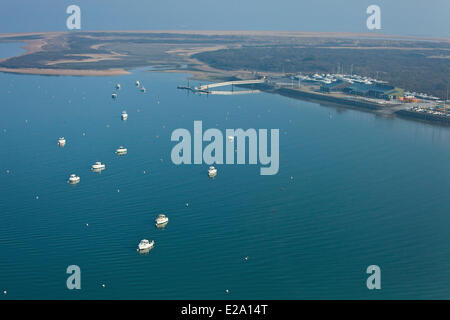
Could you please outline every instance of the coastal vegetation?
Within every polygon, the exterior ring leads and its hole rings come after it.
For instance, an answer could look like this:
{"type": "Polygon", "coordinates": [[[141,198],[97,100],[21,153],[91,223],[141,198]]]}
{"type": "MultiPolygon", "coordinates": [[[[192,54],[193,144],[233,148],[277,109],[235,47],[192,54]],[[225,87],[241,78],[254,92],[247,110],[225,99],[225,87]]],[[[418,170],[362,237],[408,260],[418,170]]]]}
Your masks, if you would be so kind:
{"type": "Polygon", "coordinates": [[[202,52],[193,56],[198,59],[217,69],[232,70],[246,69],[260,72],[305,73],[351,73],[370,77],[386,81],[395,86],[418,92],[425,92],[442,98],[446,98],[446,90],[449,85],[450,63],[449,64],[450,51],[446,48],[413,48],[401,49],[397,47],[385,48],[371,48],[325,47],[272,46],[256,47],[246,46],[241,48],[220,50],[212,52],[202,52]]]}
{"type": "Polygon", "coordinates": [[[18,56],[0,60],[0,71],[25,73],[90,75],[94,71],[122,73],[134,68],[149,66],[166,70],[180,70],[200,73],[209,78],[227,78],[235,76],[238,72],[285,73],[352,73],[387,81],[393,85],[411,91],[422,92],[444,98],[449,84],[450,63],[450,43],[448,39],[399,38],[391,36],[374,35],[286,32],[237,32],[189,31],[160,32],[154,31],[132,32],[119,31],[115,32],[67,32],[0,35],[0,42],[26,42],[28,52],[18,56]]]}

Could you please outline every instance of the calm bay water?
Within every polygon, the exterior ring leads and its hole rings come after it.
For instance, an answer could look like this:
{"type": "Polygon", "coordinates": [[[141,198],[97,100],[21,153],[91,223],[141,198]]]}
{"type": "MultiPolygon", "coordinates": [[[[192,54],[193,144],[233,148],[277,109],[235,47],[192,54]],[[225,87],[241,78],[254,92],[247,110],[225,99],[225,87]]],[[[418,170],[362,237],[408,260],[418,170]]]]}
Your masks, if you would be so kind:
{"type": "Polygon", "coordinates": [[[235,96],[193,96],[175,88],[187,81],[187,75],[137,71],[130,75],[115,77],[58,77],[0,74],[1,109],[0,138],[0,292],[7,291],[0,299],[269,299],[448,298],[450,294],[450,204],[447,199],[450,186],[450,129],[412,121],[382,118],[370,113],[334,108],[265,93],[235,96]],[[274,176],[259,176],[259,165],[218,165],[218,175],[213,181],[207,177],[207,165],[174,166],[170,159],[172,131],[177,128],[193,129],[193,120],[203,120],[203,128],[280,128],[280,172],[274,176]],[[382,291],[369,291],[366,287],[366,267],[373,264],[381,266],[382,291]],[[82,290],[66,289],[66,267],[73,264],[81,266],[82,290]],[[155,240],[156,247],[146,255],[136,253],[137,243],[144,238],[155,240]],[[154,228],[154,218],[163,211],[171,220],[164,230],[154,228]],[[91,172],[90,167],[96,160],[107,164],[102,174],[91,172]],[[65,182],[71,173],[79,174],[81,182],[73,187],[65,182]],[[128,148],[127,156],[119,157],[113,153],[121,144],[128,148]],[[116,83],[123,85],[115,102],[110,96],[116,83]],[[139,79],[149,91],[143,95],[133,84],[139,79]],[[59,148],[56,141],[61,135],[67,139],[66,147],[59,148]],[[121,110],[128,110],[129,120],[120,121],[121,110]]]}
{"type": "Polygon", "coordinates": [[[24,48],[22,47],[26,45],[27,44],[23,43],[7,42],[9,43],[0,43],[0,59],[1,59],[22,54],[26,52],[24,48]]]}

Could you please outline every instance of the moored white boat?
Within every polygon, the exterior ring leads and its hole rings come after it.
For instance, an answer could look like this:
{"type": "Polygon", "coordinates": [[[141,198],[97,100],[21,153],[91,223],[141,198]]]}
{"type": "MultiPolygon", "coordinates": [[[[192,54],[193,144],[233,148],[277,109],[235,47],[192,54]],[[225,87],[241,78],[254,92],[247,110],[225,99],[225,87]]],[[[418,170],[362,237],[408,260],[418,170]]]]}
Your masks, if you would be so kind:
{"type": "Polygon", "coordinates": [[[128,116],[127,112],[126,111],[122,111],[121,118],[123,120],[127,120],[128,116]]]}
{"type": "Polygon", "coordinates": [[[169,220],[167,216],[163,214],[159,214],[157,218],[155,219],[156,225],[157,226],[159,226],[167,224],[169,220]]]}
{"type": "Polygon", "coordinates": [[[79,183],[80,181],[80,177],[74,174],[71,174],[68,180],[69,183],[74,184],[79,183]]]}
{"type": "Polygon", "coordinates": [[[150,241],[146,239],[142,239],[138,245],[138,251],[146,250],[150,249],[154,247],[154,240],[150,241]]]}
{"type": "Polygon", "coordinates": [[[97,171],[104,170],[106,168],[105,164],[103,164],[100,162],[94,162],[96,163],[92,165],[92,170],[97,171]]]}
{"type": "Polygon", "coordinates": [[[60,146],[64,146],[66,143],[66,141],[64,137],[60,137],[58,140],[58,145],[60,146]]]}
{"type": "Polygon", "coordinates": [[[123,154],[127,153],[127,148],[126,148],[122,146],[120,146],[116,151],[117,154],[123,154]]]}
{"type": "Polygon", "coordinates": [[[208,172],[209,177],[212,178],[216,176],[217,174],[217,170],[214,166],[210,166],[208,172]]]}

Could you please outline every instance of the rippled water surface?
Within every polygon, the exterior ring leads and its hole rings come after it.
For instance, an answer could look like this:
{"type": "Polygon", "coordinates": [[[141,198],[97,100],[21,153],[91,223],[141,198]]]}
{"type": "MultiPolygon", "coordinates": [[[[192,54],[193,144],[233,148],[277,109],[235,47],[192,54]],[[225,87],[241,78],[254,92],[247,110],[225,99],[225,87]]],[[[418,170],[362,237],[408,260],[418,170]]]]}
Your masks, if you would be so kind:
{"type": "Polygon", "coordinates": [[[0,74],[0,292],[7,291],[0,299],[74,299],[118,298],[131,299],[247,299],[448,298],[450,294],[450,204],[448,195],[450,188],[450,129],[406,120],[382,118],[370,113],[322,106],[317,104],[264,93],[232,96],[194,96],[175,88],[186,83],[187,75],[136,71],[131,75],[116,77],[58,77],[0,74]],[[207,177],[207,165],[174,166],[170,158],[172,131],[177,128],[193,129],[193,120],[203,120],[203,128],[280,128],[280,170],[276,176],[259,176],[259,165],[217,165],[218,175],[213,181],[207,177]],[[382,274],[382,290],[374,292],[366,288],[366,267],[373,264],[380,265],[382,274]],[[82,290],[66,289],[66,267],[73,264],[80,266],[82,290]],[[155,248],[145,255],[136,253],[137,243],[144,238],[155,240],[155,248]],[[154,219],[160,213],[166,213],[171,221],[164,230],[154,228],[154,219]],[[107,168],[100,174],[91,171],[90,166],[96,161],[103,161],[107,168]],[[72,172],[82,177],[79,185],[70,185],[65,181],[72,172]],[[113,152],[122,144],[128,148],[128,155],[120,157],[113,152]],[[122,86],[116,101],[110,98],[118,81],[122,86]],[[144,95],[134,85],[139,79],[148,90],[144,95]],[[56,141],[61,135],[67,139],[66,147],[59,148],[56,141]],[[120,121],[121,110],[128,110],[128,121],[120,121]]]}

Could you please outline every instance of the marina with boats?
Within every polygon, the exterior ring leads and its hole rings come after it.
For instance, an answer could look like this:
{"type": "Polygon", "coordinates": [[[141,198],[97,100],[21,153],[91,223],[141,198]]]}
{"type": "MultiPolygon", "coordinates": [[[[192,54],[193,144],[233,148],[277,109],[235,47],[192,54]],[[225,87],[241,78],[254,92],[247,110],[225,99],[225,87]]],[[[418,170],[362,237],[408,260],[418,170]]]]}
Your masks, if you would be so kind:
{"type": "Polygon", "coordinates": [[[294,98],[329,103],[356,109],[360,108],[384,115],[399,116],[439,123],[450,124],[450,108],[446,107],[447,101],[425,93],[409,92],[391,85],[385,81],[353,74],[315,74],[279,75],[267,75],[254,79],[240,79],[236,77],[232,80],[191,87],[188,82],[188,86],[178,86],[177,89],[186,90],[198,94],[224,95],[256,93],[261,91],[278,94],[294,98]],[[210,90],[213,88],[231,86],[232,91],[210,90]],[[250,90],[234,91],[234,87],[252,88],[250,90]]]}

